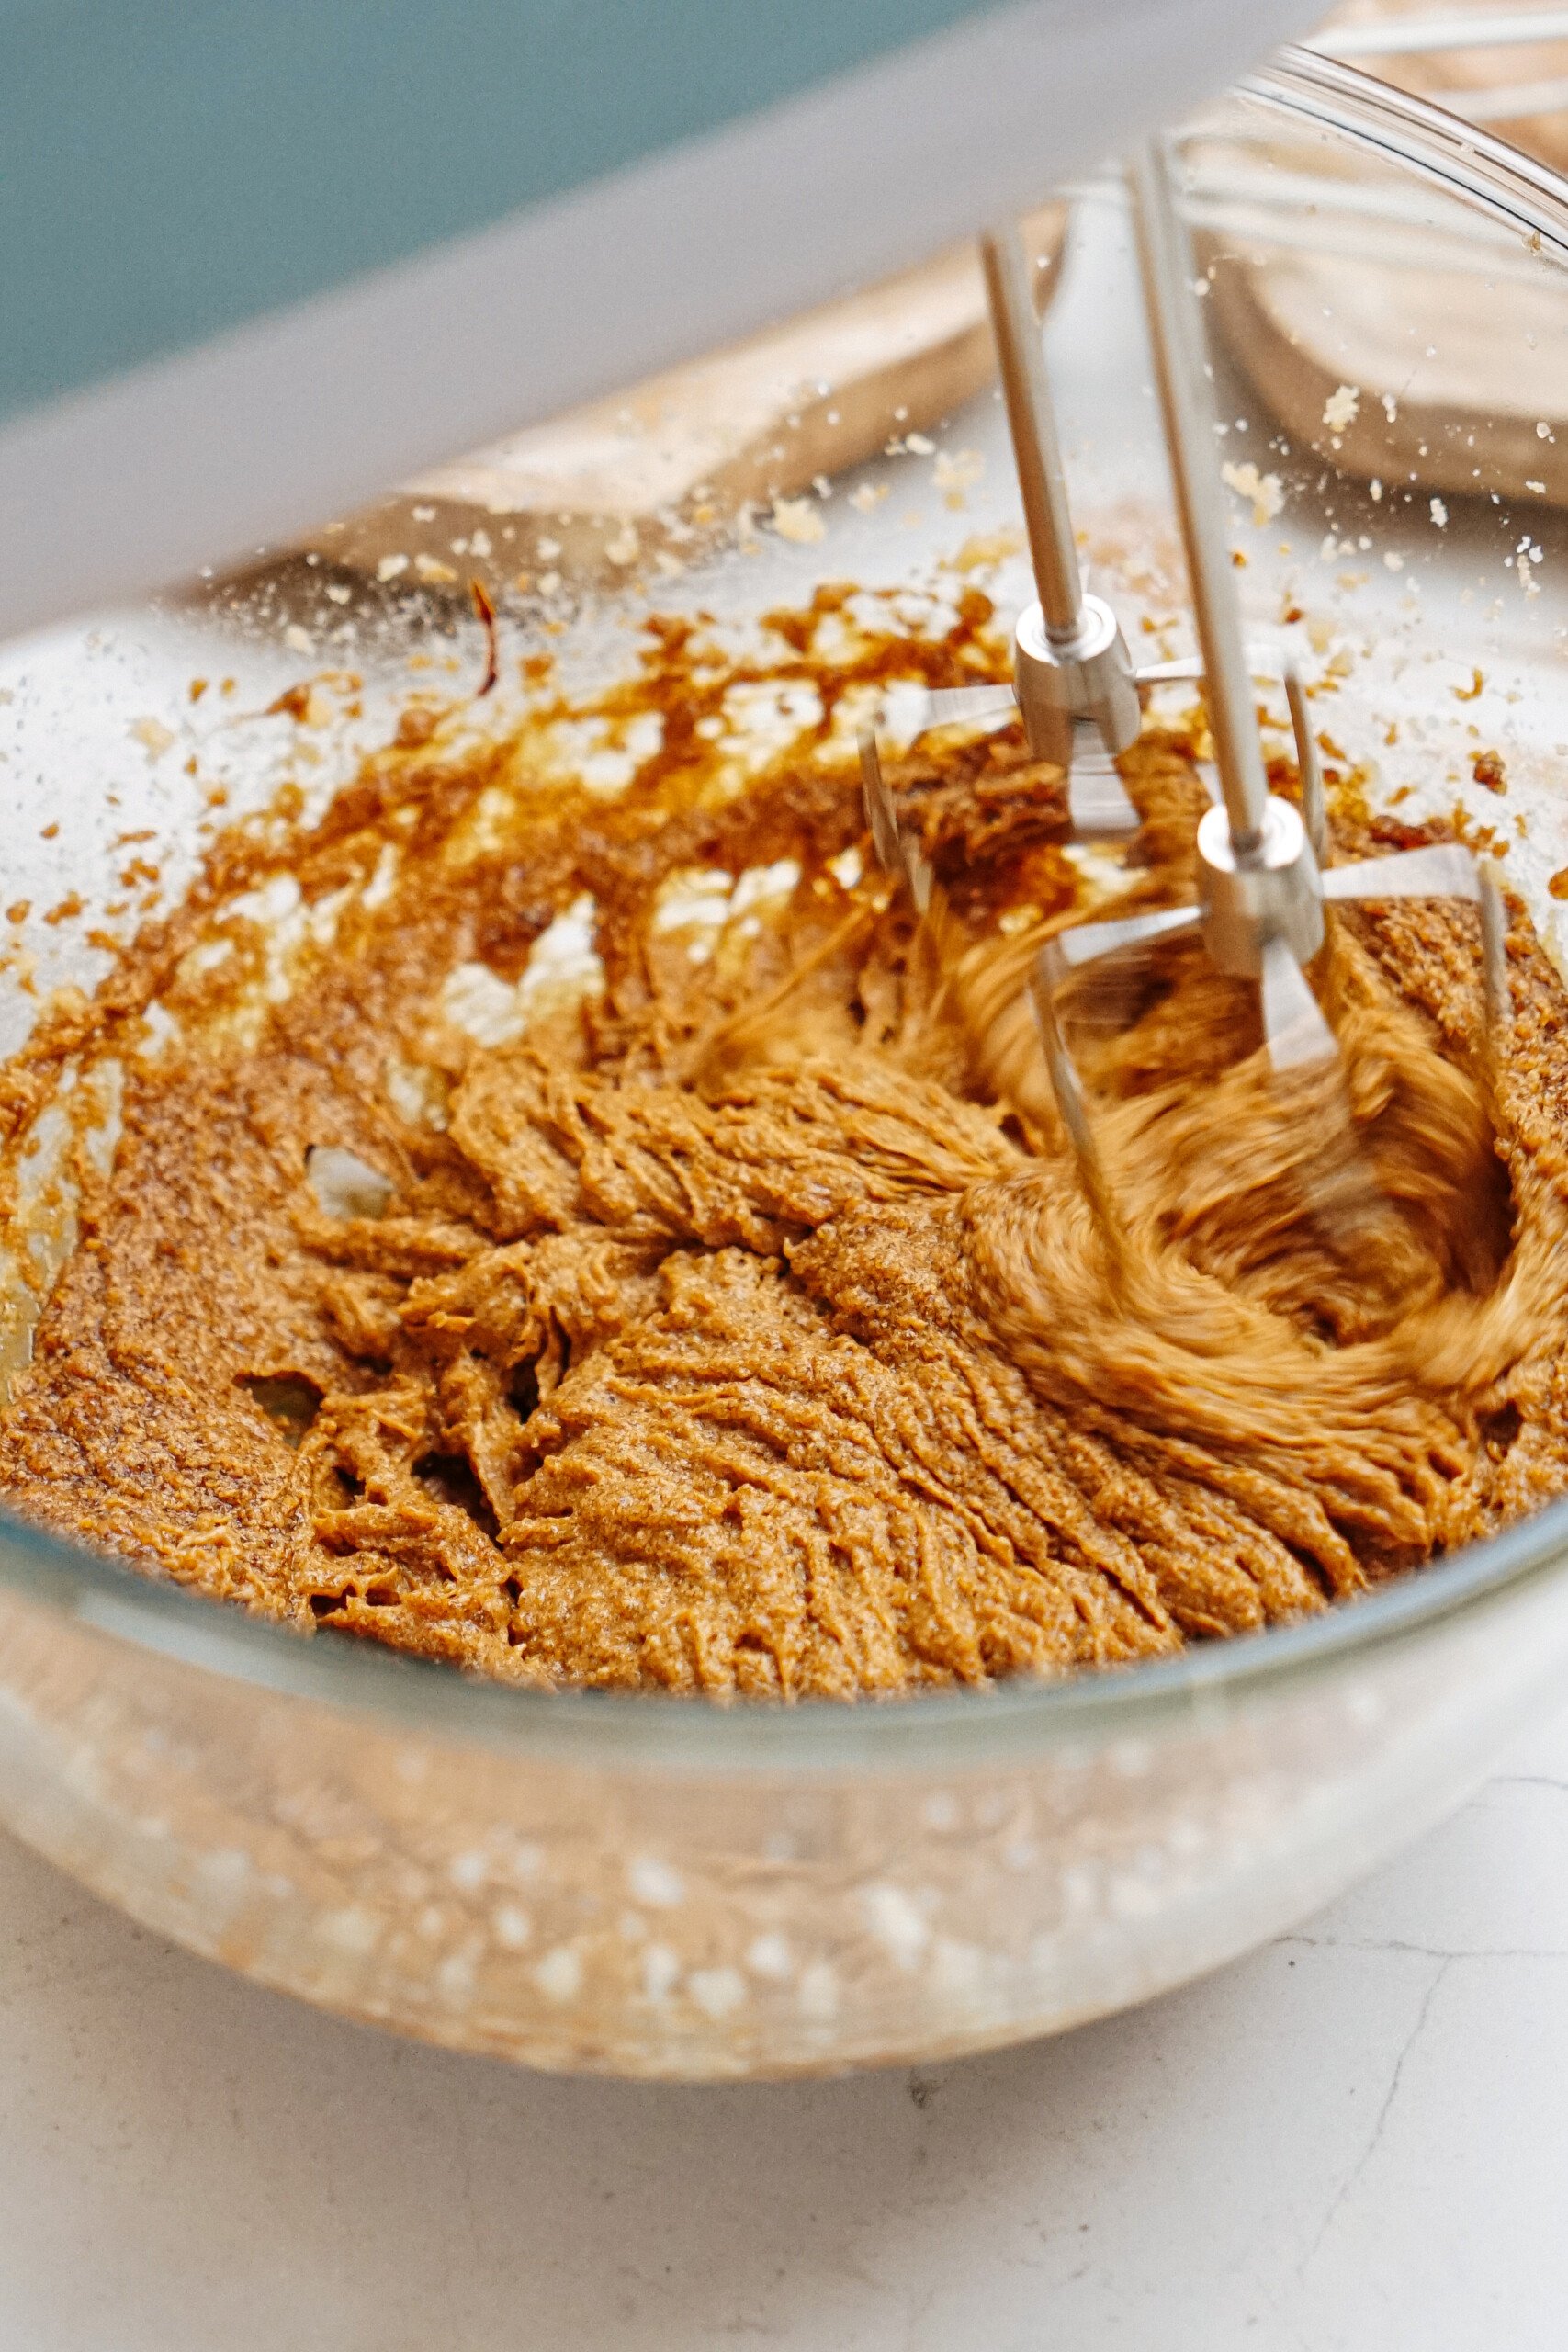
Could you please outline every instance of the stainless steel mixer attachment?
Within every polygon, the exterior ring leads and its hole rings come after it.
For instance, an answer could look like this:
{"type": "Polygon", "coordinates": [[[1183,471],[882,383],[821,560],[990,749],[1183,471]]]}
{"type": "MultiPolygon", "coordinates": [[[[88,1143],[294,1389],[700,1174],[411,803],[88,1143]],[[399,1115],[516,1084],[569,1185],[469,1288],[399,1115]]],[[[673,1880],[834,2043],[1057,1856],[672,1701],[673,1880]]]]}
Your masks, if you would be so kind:
{"type": "MultiPolygon", "coordinates": [[[[1305,972],[1325,944],[1327,906],[1355,899],[1450,896],[1477,903],[1482,921],[1488,1067],[1507,1003],[1505,910],[1494,871],[1460,844],[1438,844],[1331,867],[1324,788],[1303,680],[1292,662],[1278,664],[1245,645],[1214,452],[1215,420],[1187,233],[1176,204],[1171,152],[1162,140],[1142,150],[1128,174],[1145,312],[1194,606],[1199,658],[1134,671],[1114,614],[1081,586],[1042,348],[1017,236],[987,236],[982,249],[1038,599],[1021,615],[1013,638],[1013,685],[928,693],[920,729],[998,717],[1016,702],[1032,752],[1067,770],[1070,826],[1081,837],[1125,831],[1137,822],[1111,762],[1136,739],[1142,718],[1137,686],[1183,677],[1202,678],[1220,794],[1197,826],[1198,895],[1194,903],[1064,929],[1037,958],[1032,987],[1056,1103],[1102,1227],[1115,1225],[1078,1076],[1065,1043],[1056,999],[1073,977],[1092,962],[1194,933],[1219,970],[1258,983],[1263,1039],[1276,1071],[1333,1060],[1338,1048],[1305,972]],[[1269,791],[1251,682],[1268,668],[1282,668],[1300,779],[1301,808],[1269,791]]],[[[922,853],[901,827],[873,728],[860,738],[868,818],[883,865],[905,877],[923,912],[932,879],[922,853]]]]}
{"type": "MultiPolygon", "coordinates": [[[[1011,685],[929,690],[915,709],[911,741],[934,729],[1021,716],[1032,754],[1065,771],[1071,836],[1081,841],[1130,836],[1140,821],[1113,763],[1136,740],[1143,721],[1139,687],[1201,677],[1201,662],[1190,657],[1135,668],[1115,615],[1107,603],[1083,587],[1039,325],[1030,292],[1028,260],[1016,226],[1007,226],[982,236],[981,256],[1037,596],[1014,625],[1011,685]]],[[[889,870],[905,875],[923,912],[931,880],[919,850],[902,834],[874,725],[861,731],[860,746],[868,816],[878,854],[889,870]]],[[[1273,675],[1279,667],[1269,650],[1253,648],[1246,656],[1257,675],[1273,675]]]]}
{"type": "MultiPolygon", "coordinates": [[[[1011,684],[928,690],[912,705],[909,741],[940,727],[981,724],[1019,714],[1032,755],[1062,768],[1066,779],[1069,831],[1077,841],[1111,840],[1134,832],[1140,821],[1113,763],[1136,741],[1143,722],[1139,688],[1201,677],[1201,658],[1189,657],[1134,667],[1114,611],[1083,586],[1039,326],[1030,291],[1028,260],[1016,226],[988,232],[981,240],[981,256],[1037,595],[1020,615],[1013,632],[1011,684]]],[[[860,750],[868,820],[884,866],[907,879],[921,912],[929,900],[931,876],[919,849],[902,830],[882,763],[878,724],[862,729],[860,750]]],[[[1270,649],[1253,647],[1245,657],[1256,676],[1274,676],[1280,666],[1270,649]]]]}
{"type": "MultiPolygon", "coordinates": [[[[1138,738],[1142,718],[1138,677],[1116,617],[1105,602],[1084,588],[1076,548],[1056,426],[1021,239],[1011,226],[982,237],[981,254],[1037,596],[1020,615],[1013,634],[1011,685],[930,691],[912,732],[1021,714],[1031,752],[1065,772],[1071,831],[1079,840],[1131,835],[1140,821],[1112,762],[1138,738]]],[[[896,808],[884,776],[876,729],[870,726],[860,736],[867,812],[879,854],[894,871],[905,871],[922,910],[931,883],[918,849],[901,841],[896,808]]]]}

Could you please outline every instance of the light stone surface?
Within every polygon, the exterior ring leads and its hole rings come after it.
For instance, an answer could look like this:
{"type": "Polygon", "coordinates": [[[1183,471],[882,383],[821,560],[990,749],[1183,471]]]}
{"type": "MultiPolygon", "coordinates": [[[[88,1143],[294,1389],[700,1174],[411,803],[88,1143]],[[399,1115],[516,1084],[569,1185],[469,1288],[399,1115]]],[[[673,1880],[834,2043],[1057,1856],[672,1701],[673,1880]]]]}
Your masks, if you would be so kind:
{"type": "Polygon", "coordinates": [[[1520,1744],[1500,1776],[1448,1826],[1303,1929],[1204,1983],[1076,2035],[965,2064],[803,2086],[683,2090],[548,2079],[375,2036],[247,1985],[141,1931],[0,1838],[0,2343],[36,2352],[544,2352],[593,2345],[674,2352],[753,2341],[825,2352],[1138,2345],[1154,2352],[1376,2352],[1559,2341],[1568,2276],[1561,2203],[1568,2154],[1568,1711],[1520,1744]]]}

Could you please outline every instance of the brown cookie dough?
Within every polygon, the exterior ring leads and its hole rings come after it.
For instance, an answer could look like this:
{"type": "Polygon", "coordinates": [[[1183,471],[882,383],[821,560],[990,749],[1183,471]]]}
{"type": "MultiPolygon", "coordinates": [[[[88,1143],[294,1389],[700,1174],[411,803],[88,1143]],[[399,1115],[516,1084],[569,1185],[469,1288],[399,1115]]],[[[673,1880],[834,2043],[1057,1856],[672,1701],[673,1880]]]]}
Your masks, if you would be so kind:
{"type": "MultiPolygon", "coordinates": [[[[96,1007],[44,1032],[0,1086],[15,1156],[62,1069],[123,1066],[122,1134],[107,1180],[84,1162],[79,1233],[0,1423],[0,1499],[69,1535],[279,1619],[367,1635],[510,1679],[780,1697],[874,1693],[1122,1662],[1314,1611],[1498,1525],[1567,1487],[1563,993],[1521,917],[1511,942],[1515,1012],[1493,1122],[1472,1069],[1478,1001],[1473,916],[1435,902],[1338,919],[1318,986],[1346,1047],[1344,1069],[1282,1090],[1263,1068],[1249,996],[1177,944],[1073,1008],[1112,1183],[1134,1242],[1134,1281],[1119,1294],[1056,1128],[1021,983],[1039,940],[1078,902],[1057,780],[1002,739],[968,746],[901,779],[943,882],[924,924],[868,869],[854,770],[833,730],[835,703],[912,658],[829,598],[779,623],[784,658],[742,673],[680,628],[656,630],[642,677],[597,707],[612,738],[657,710],[663,740],[619,797],[538,784],[551,711],[477,749],[444,721],[417,724],[284,849],[235,834],[174,922],[141,941],[96,1007]],[[591,896],[603,986],[514,992],[514,1035],[479,1045],[451,1016],[457,967],[516,991],[541,933],[591,896]],[[700,724],[735,685],[808,680],[823,707],[741,792],[700,724]],[[263,937],[234,902],[266,872],[288,871],[336,930],[295,950],[287,1000],[262,1001],[263,937]],[[716,926],[682,919],[671,877],[690,876],[762,876],[716,926]],[[141,1025],[154,1001],[179,1024],[173,1045],[141,1025]]],[[[1199,790],[1181,741],[1151,732],[1123,765],[1145,821],[1130,908],[1179,896],[1199,790]]],[[[978,599],[920,657],[934,684],[972,677],[987,616],[978,599]]]]}

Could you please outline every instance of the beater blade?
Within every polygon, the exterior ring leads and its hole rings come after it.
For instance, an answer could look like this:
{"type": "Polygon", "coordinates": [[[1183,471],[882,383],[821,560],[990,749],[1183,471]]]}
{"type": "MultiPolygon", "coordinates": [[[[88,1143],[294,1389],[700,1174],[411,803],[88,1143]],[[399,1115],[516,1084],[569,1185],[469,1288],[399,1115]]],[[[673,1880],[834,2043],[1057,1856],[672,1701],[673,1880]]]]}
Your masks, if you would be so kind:
{"type": "MultiPolygon", "coordinates": [[[[1505,910],[1495,876],[1460,844],[1440,844],[1325,869],[1329,851],[1326,797],[1303,680],[1293,662],[1282,665],[1300,783],[1301,811],[1269,791],[1251,682],[1258,661],[1244,640],[1214,456],[1214,415],[1186,231],[1176,207],[1169,147],[1156,140],[1135,159],[1128,176],[1149,333],[1191,590],[1221,797],[1198,825],[1199,890],[1196,904],[1121,922],[1096,922],[1060,933],[1041,951],[1033,989],[1059,1108],[1091,1202],[1109,1201],[1081,1082],[1063,1043],[1055,993],[1070,976],[1097,959],[1194,927],[1218,969],[1258,983],[1261,1028],[1272,1068],[1280,1073],[1335,1060],[1338,1047],[1306,974],[1325,942],[1328,904],[1400,897],[1460,897],[1480,906],[1484,983],[1483,1059],[1494,1101],[1499,1036],[1508,1011],[1505,910]],[[1065,1102],[1063,1072],[1070,1072],[1072,1116],[1065,1102]]],[[[1161,665],[1165,675],[1189,674],[1180,665],[1161,665]]]]}
{"type": "MultiPolygon", "coordinates": [[[[1438,844],[1333,866],[1325,793],[1303,680],[1294,662],[1244,639],[1215,453],[1215,421],[1189,237],[1176,202],[1170,146],[1156,140],[1134,159],[1128,179],[1150,343],[1192,596],[1199,653],[1134,670],[1111,608],[1082,588],[1042,347],[1020,242],[1013,233],[987,235],[982,248],[1037,594],[1014,628],[1013,684],[931,691],[916,706],[916,734],[947,724],[983,724],[1020,710],[1032,750],[1066,771],[1071,829],[1079,839],[1123,835],[1137,822],[1112,761],[1135,741],[1141,726],[1140,685],[1201,680],[1214,752],[1211,806],[1197,826],[1198,895],[1190,903],[1062,929],[1039,952],[1031,986],[1057,1112],[1113,1261],[1124,1265],[1126,1242],[1093,1136],[1089,1101],[1062,1030],[1058,994],[1091,964],[1196,932],[1216,968],[1256,985],[1261,1030],[1272,1069],[1280,1075],[1335,1063],[1339,1048],[1307,974],[1324,946],[1332,905],[1403,897],[1456,897],[1480,908],[1484,979],[1483,1059],[1494,1102],[1498,1041],[1509,1009],[1504,905],[1495,876],[1460,843],[1438,844]],[[1282,678],[1295,751],[1301,808],[1269,792],[1252,682],[1258,677],[1282,678]]],[[[934,880],[923,849],[902,824],[873,725],[859,744],[866,808],[877,854],[925,913],[934,880]]],[[[1370,1174],[1348,1189],[1371,1195],[1370,1174]]]]}

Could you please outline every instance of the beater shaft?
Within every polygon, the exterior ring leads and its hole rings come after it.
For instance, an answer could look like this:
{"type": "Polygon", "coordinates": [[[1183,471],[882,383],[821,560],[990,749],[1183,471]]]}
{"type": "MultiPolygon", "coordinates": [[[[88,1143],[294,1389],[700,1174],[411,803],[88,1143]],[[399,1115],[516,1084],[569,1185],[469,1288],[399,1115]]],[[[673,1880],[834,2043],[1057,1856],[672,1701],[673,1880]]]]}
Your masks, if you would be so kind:
{"type": "Polygon", "coordinates": [[[1083,594],[1054,411],[1045,373],[1040,328],[1030,290],[1028,260],[1017,230],[1010,228],[983,235],[980,249],[1033,576],[1048,638],[1054,646],[1071,647],[1081,635],[1083,594]]]}
{"type": "Polygon", "coordinates": [[[1233,589],[1231,555],[1215,462],[1214,414],[1207,363],[1196,330],[1192,295],[1195,267],[1186,230],[1176,209],[1167,143],[1156,140],[1137,153],[1131,167],[1134,225],[1156,375],[1190,572],[1197,633],[1202,653],[1207,707],[1234,852],[1242,860],[1262,848],[1268,787],[1255,718],[1247,655],[1233,589]]]}
{"type": "Polygon", "coordinates": [[[1030,291],[1030,266],[1016,223],[990,231],[981,239],[981,254],[1037,597],[1019,616],[1013,636],[1013,690],[1032,754],[1065,769],[1073,829],[1079,834],[1129,832],[1138,820],[1111,762],[1138,738],[1143,716],[1132,660],[1114,614],[1103,600],[1085,591],[1077,560],[1058,435],[1043,354],[1042,334],[1030,291]]]}

